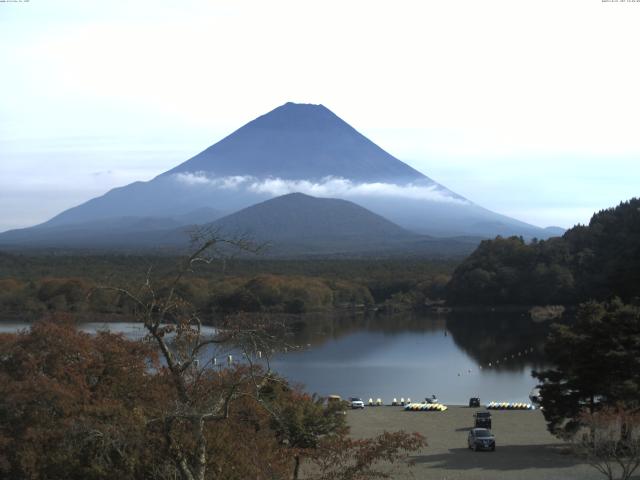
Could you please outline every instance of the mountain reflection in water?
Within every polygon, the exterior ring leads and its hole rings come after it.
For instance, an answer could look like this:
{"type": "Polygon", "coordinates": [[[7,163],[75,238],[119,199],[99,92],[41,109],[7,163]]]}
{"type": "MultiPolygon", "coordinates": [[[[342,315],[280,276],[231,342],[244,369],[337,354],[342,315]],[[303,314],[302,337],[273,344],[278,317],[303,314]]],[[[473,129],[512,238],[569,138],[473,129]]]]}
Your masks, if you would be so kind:
{"type": "MultiPolygon", "coordinates": [[[[519,313],[457,313],[424,315],[402,314],[359,314],[311,314],[287,318],[292,333],[286,342],[296,348],[275,353],[269,362],[273,369],[293,382],[303,384],[306,390],[323,395],[338,394],[344,397],[381,398],[387,404],[394,398],[409,397],[416,401],[435,394],[443,403],[466,404],[471,396],[480,396],[482,403],[493,401],[528,401],[528,394],[536,384],[530,370],[544,368],[543,345],[550,324],[532,322],[527,315],[519,313]]],[[[139,323],[90,323],[79,326],[85,331],[109,330],[122,333],[131,338],[142,338],[145,332],[139,323]]],[[[202,352],[202,365],[216,358],[219,366],[226,365],[226,355],[232,352],[234,359],[242,360],[241,352],[211,348],[202,352]]],[[[0,322],[0,331],[8,332],[30,327],[28,323],[17,322],[0,322]]]]}
{"type": "Polygon", "coordinates": [[[450,313],[445,315],[397,315],[307,316],[292,322],[295,332],[289,341],[301,347],[297,350],[276,354],[271,363],[272,367],[290,380],[304,384],[306,389],[324,395],[335,393],[346,397],[353,395],[367,399],[381,397],[387,404],[394,398],[408,397],[421,401],[426,395],[436,394],[443,402],[465,404],[471,396],[480,396],[483,403],[490,401],[528,401],[528,393],[537,383],[531,376],[531,370],[544,367],[543,343],[549,329],[548,323],[536,323],[520,313],[450,313]]]}

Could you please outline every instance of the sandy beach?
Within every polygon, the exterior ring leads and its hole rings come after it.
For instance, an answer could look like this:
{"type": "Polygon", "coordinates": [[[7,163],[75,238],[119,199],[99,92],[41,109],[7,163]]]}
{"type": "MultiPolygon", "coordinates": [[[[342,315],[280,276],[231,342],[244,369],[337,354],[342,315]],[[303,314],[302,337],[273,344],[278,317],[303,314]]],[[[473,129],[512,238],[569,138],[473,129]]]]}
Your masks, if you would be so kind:
{"type": "Polygon", "coordinates": [[[427,439],[428,447],[410,457],[416,463],[413,468],[402,466],[394,472],[393,479],[413,478],[451,480],[461,479],[478,480],[502,479],[519,480],[587,480],[604,478],[601,474],[578,458],[568,452],[566,445],[548,432],[541,411],[493,411],[493,429],[497,447],[495,452],[473,452],[467,448],[467,434],[473,423],[473,412],[479,409],[457,406],[450,407],[446,412],[415,412],[405,411],[400,407],[368,407],[363,410],[351,410],[346,413],[352,436],[358,438],[373,436],[382,432],[402,430],[421,433],[427,439]]]}

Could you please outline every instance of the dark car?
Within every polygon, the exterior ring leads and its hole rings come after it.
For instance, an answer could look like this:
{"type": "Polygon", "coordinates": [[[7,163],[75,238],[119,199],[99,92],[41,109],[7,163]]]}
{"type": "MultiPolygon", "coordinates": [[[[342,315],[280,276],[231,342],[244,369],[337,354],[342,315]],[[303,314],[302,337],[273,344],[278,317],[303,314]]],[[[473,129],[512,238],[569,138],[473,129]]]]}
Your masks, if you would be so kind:
{"type": "Polygon", "coordinates": [[[482,428],[491,429],[492,427],[492,417],[490,412],[486,411],[479,411],[474,414],[474,427],[478,428],[482,428]]]}
{"type": "Polygon", "coordinates": [[[495,436],[491,432],[491,431],[485,428],[474,428],[469,432],[468,439],[468,447],[475,451],[481,450],[485,450],[494,451],[496,447],[495,442],[495,436]]]}
{"type": "Polygon", "coordinates": [[[480,407],[480,398],[478,397],[471,397],[469,400],[469,407],[480,407]]]}

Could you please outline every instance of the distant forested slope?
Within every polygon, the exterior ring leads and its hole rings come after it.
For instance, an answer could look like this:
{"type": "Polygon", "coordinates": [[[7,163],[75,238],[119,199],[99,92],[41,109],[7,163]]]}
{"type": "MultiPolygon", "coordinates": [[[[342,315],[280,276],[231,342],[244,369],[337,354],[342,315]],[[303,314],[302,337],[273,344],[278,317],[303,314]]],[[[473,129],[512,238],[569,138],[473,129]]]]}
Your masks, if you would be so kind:
{"type": "Polygon", "coordinates": [[[634,198],[613,208],[603,210],[593,215],[588,226],[578,225],[569,230],[562,236],[543,241],[533,241],[527,245],[521,237],[500,238],[483,241],[472,255],[457,267],[447,288],[448,303],[461,305],[550,304],[574,304],[589,299],[605,299],[616,295],[627,301],[640,297],[640,199],[634,198]]]}
{"type": "MultiPolygon", "coordinates": [[[[426,299],[443,298],[444,289],[456,264],[453,260],[417,260],[413,258],[317,259],[271,259],[257,258],[229,258],[202,265],[180,284],[179,291],[182,299],[195,307],[205,319],[236,312],[293,313],[327,311],[338,308],[387,304],[404,308],[423,307],[426,299]]],[[[81,319],[104,319],[130,317],[136,307],[116,292],[97,288],[106,285],[117,286],[136,291],[146,284],[147,274],[160,286],[174,277],[176,267],[183,259],[179,257],[154,255],[143,256],[110,254],[64,255],[14,255],[0,252],[0,321],[12,319],[36,319],[51,313],[62,312],[76,315],[81,319]]]]}

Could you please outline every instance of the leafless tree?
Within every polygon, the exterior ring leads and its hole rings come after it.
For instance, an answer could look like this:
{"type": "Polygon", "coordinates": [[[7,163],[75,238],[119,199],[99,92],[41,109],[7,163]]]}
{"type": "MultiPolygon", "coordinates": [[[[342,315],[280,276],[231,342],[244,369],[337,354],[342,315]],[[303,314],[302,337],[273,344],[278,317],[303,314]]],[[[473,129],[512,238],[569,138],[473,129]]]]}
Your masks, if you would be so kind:
{"type": "MultiPolygon", "coordinates": [[[[208,263],[236,252],[256,252],[261,248],[244,237],[226,238],[217,231],[209,229],[195,231],[192,237],[193,252],[185,259],[171,278],[161,282],[155,282],[149,269],[143,286],[135,291],[119,287],[102,287],[117,291],[135,304],[135,315],[145,328],[148,340],[157,345],[175,388],[175,404],[162,415],[149,421],[150,427],[161,429],[169,453],[182,480],[202,480],[215,477],[214,472],[207,472],[207,442],[205,429],[215,422],[223,421],[229,417],[230,406],[234,399],[247,394],[248,387],[258,402],[262,386],[272,378],[268,361],[269,353],[281,343],[282,326],[263,319],[239,317],[224,328],[205,331],[202,320],[190,303],[182,299],[179,290],[180,284],[198,264],[208,263]],[[230,374],[229,370],[211,368],[223,351],[240,353],[245,367],[230,374]],[[261,359],[260,366],[256,366],[256,359],[261,359]],[[209,353],[216,348],[214,356],[209,353]],[[182,441],[186,434],[188,441],[182,441]]],[[[231,364],[230,352],[226,360],[231,364]]]]}
{"type": "Polygon", "coordinates": [[[640,412],[623,406],[607,407],[595,412],[585,412],[581,419],[583,427],[573,438],[573,445],[576,452],[586,457],[587,461],[597,470],[610,480],[618,479],[629,480],[640,465],[640,412]]]}
{"type": "Polygon", "coordinates": [[[170,402],[164,402],[148,416],[147,426],[163,438],[169,463],[160,466],[156,476],[170,478],[176,474],[184,480],[216,479],[220,474],[212,465],[215,459],[209,457],[214,449],[208,444],[216,433],[216,424],[230,418],[230,411],[236,400],[247,399],[260,406],[274,425],[275,435],[292,455],[293,476],[298,476],[300,461],[298,450],[305,449],[316,466],[324,465],[323,478],[374,478],[379,472],[371,467],[380,460],[395,461],[425,445],[423,437],[398,432],[364,440],[352,441],[346,438],[344,423],[335,421],[337,417],[318,400],[303,394],[291,393],[288,400],[278,399],[278,391],[290,392],[289,386],[270,370],[269,355],[277,350],[298,348],[287,343],[285,324],[268,316],[236,316],[212,331],[203,327],[203,321],[192,305],[181,297],[181,283],[197,265],[227,257],[234,252],[255,252],[262,248],[242,237],[228,238],[213,229],[194,233],[193,251],[169,279],[156,280],[149,269],[141,288],[102,287],[117,291],[135,305],[135,316],[147,332],[147,340],[155,344],[160,352],[164,371],[169,379],[170,402]],[[215,358],[237,356],[231,369],[216,363],[215,358]],[[340,451],[340,460],[336,465],[330,460],[335,451],[340,451]],[[313,437],[313,441],[300,441],[300,436],[313,437]]]}

